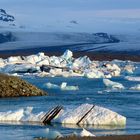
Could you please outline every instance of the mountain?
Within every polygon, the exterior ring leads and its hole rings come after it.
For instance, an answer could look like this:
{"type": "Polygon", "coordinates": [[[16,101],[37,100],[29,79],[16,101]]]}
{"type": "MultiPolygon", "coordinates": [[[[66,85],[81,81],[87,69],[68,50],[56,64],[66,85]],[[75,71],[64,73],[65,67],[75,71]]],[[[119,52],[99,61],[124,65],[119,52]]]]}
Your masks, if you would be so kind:
{"type": "Polygon", "coordinates": [[[5,10],[1,9],[0,10],[0,20],[6,22],[11,22],[15,21],[15,20],[14,16],[7,14],[5,10]]]}

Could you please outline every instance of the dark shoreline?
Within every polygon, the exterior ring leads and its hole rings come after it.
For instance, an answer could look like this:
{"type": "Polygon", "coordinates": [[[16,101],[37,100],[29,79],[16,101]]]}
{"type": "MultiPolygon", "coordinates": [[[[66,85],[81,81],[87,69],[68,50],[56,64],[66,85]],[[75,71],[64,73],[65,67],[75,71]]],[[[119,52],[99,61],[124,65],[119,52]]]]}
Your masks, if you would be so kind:
{"type": "MultiPolygon", "coordinates": [[[[120,135],[106,136],[92,137],[78,137],[74,136],[61,138],[57,138],[56,140],[140,140],[140,134],[136,134],[138,135],[120,135]]],[[[35,138],[35,140],[47,140],[49,139],[43,138],[35,138]]]]}
{"type": "MultiPolygon", "coordinates": [[[[74,58],[79,58],[77,57],[85,56],[85,55],[89,57],[91,60],[95,60],[104,61],[104,60],[109,61],[116,59],[121,60],[128,60],[138,62],[140,62],[140,54],[138,54],[134,52],[133,53],[127,52],[97,52],[99,51],[89,52],[80,51],[78,52],[73,52],[74,56],[74,58]]],[[[55,55],[56,56],[60,56],[64,53],[64,49],[62,52],[62,50],[58,52],[59,51],[54,51],[40,50],[43,48],[30,48],[28,49],[24,49],[12,50],[8,50],[0,51],[0,58],[4,58],[4,59],[11,56],[25,56],[39,53],[40,52],[44,52],[46,55],[51,56],[55,55]]]]}

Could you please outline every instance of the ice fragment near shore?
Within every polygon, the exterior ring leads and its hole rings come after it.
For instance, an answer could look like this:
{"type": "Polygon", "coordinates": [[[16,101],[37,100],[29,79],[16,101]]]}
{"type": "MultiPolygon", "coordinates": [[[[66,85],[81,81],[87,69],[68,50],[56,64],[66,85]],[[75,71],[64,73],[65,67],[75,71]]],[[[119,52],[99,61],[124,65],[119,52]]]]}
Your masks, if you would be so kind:
{"type": "Polygon", "coordinates": [[[103,79],[103,83],[104,83],[106,87],[116,89],[124,89],[124,87],[121,83],[110,81],[112,80],[107,79],[103,79]]]}

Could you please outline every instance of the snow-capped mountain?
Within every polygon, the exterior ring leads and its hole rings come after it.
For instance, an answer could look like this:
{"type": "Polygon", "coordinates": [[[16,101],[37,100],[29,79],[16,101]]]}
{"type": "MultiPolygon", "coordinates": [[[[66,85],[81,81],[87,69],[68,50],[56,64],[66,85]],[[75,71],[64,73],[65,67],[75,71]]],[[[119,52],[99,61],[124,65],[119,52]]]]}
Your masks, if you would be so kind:
{"type": "Polygon", "coordinates": [[[7,14],[5,10],[4,9],[0,9],[0,20],[6,22],[11,22],[15,21],[15,20],[14,16],[7,14]]]}

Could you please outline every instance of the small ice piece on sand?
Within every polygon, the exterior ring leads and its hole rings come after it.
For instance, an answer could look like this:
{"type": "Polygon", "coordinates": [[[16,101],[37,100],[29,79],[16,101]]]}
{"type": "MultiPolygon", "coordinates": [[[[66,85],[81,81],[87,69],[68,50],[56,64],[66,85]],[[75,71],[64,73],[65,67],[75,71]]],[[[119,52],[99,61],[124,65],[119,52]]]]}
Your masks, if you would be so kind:
{"type": "Polygon", "coordinates": [[[103,79],[103,83],[104,83],[106,87],[116,89],[124,89],[124,87],[121,83],[110,81],[112,80],[107,79],[103,79]]]}
{"type": "Polygon", "coordinates": [[[81,137],[86,137],[84,136],[89,137],[87,136],[92,137],[97,137],[95,135],[83,128],[83,129],[80,134],[81,137]]]}
{"type": "Polygon", "coordinates": [[[48,128],[45,129],[46,135],[46,137],[50,139],[54,139],[63,137],[63,136],[60,132],[56,131],[50,131],[50,129],[48,128]]]}
{"type": "Polygon", "coordinates": [[[136,86],[129,88],[132,90],[140,90],[140,84],[137,84],[136,86]]]}

